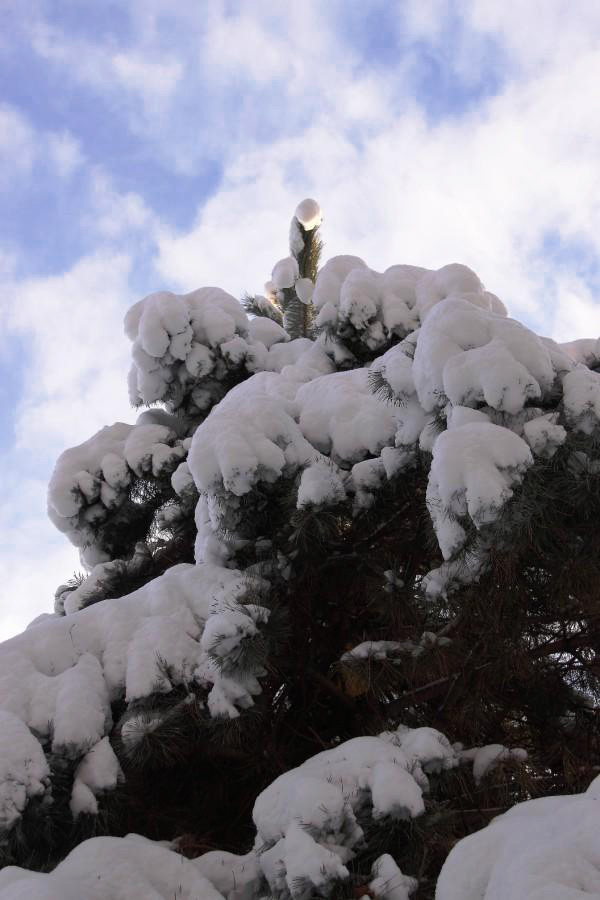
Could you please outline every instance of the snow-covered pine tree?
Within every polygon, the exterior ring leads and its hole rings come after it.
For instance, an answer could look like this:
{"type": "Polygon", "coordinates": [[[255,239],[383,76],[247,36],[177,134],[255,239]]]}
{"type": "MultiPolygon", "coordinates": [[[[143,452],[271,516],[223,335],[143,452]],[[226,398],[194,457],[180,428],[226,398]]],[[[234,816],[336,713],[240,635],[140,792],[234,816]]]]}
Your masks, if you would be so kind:
{"type": "Polygon", "coordinates": [[[355,256],[332,257],[318,272],[320,209],[306,199],[292,221],[289,258],[276,263],[264,296],[239,301],[218,288],[150,295],[131,308],[124,323],[134,358],[129,383],[133,406],[146,406],[134,425],[115,423],[59,457],[49,488],[49,517],[80,550],[86,574],[58,588],[54,609],[0,649],[0,899],[141,897],[306,900],[316,897],[463,900],[571,899],[576,889],[600,896],[598,780],[598,746],[600,562],[600,341],[592,340],[559,345],[516,323],[470,269],[453,263],[436,271],[398,264],[378,274],[355,256]]]}

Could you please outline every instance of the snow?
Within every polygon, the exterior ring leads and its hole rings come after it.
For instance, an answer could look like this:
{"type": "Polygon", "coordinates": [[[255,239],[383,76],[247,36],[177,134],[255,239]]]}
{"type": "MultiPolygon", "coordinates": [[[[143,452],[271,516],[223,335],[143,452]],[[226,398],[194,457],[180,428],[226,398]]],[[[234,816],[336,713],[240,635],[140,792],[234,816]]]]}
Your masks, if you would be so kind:
{"type": "Polygon", "coordinates": [[[8,710],[0,710],[0,831],[8,830],[20,817],[30,799],[46,794],[49,786],[49,767],[40,745],[24,723],[18,717],[8,710]]]}
{"type": "Polygon", "coordinates": [[[511,761],[522,762],[527,760],[527,751],[521,748],[508,748],[500,744],[491,744],[481,747],[472,748],[460,752],[461,761],[468,761],[472,760],[473,768],[473,776],[476,784],[479,784],[488,773],[502,763],[511,761]]]}
{"type": "Polygon", "coordinates": [[[560,349],[570,357],[575,363],[582,364],[590,368],[597,367],[600,363],[600,336],[599,338],[581,339],[569,342],[559,344],[560,349]]]}
{"type": "Polygon", "coordinates": [[[442,869],[437,885],[436,900],[558,900],[573,900],[578,897],[600,898],[600,846],[597,839],[600,826],[600,776],[584,793],[572,796],[543,797],[518,804],[504,814],[494,819],[486,828],[461,840],[450,853],[442,869]]]}
{"type": "Polygon", "coordinates": [[[372,818],[412,819],[424,812],[423,790],[429,785],[423,768],[456,766],[458,759],[446,738],[432,729],[400,729],[377,737],[361,737],[350,740],[333,749],[317,754],[298,767],[281,775],[259,795],[254,805],[253,818],[257,831],[255,846],[259,853],[261,866],[274,896],[284,897],[286,885],[292,896],[304,896],[298,892],[298,884],[310,884],[326,893],[335,879],[345,877],[345,863],[353,857],[353,848],[359,846],[364,833],[355,816],[370,809],[372,818]]]}
{"type": "Polygon", "coordinates": [[[154,469],[153,456],[156,448],[174,439],[174,435],[167,427],[160,425],[140,425],[130,432],[124,446],[124,459],[136,475],[140,476],[146,471],[154,469]]]}
{"type": "Polygon", "coordinates": [[[255,317],[249,322],[248,329],[250,337],[254,340],[262,343],[268,350],[273,345],[282,342],[286,342],[290,340],[289,336],[285,330],[276,322],[271,319],[264,317],[255,317]]]}
{"type": "Polygon", "coordinates": [[[131,425],[116,423],[111,426],[107,426],[79,446],[66,450],[59,458],[52,475],[48,490],[49,514],[52,520],[60,529],[64,522],[77,515],[81,507],[97,498],[100,492],[100,485],[96,484],[97,474],[102,472],[105,460],[108,474],[107,483],[116,488],[127,486],[126,473],[121,464],[124,444],[132,429],[131,425]]]}
{"type": "Polygon", "coordinates": [[[129,489],[136,478],[150,475],[159,477],[170,474],[187,454],[184,443],[178,436],[181,426],[175,418],[160,410],[142,413],[135,426],[119,423],[105,427],[79,446],[66,450],[57,460],[48,488],[48,513],[52,522],[79,549],[83,565],[89,569],[110,559],[110,531],[105,527],[130,504],[129,489]]]}
{"type": "Polygon", "coordinates": [[[271,277],[273,283],[278,291],[292,288],[299,275],[298,262],[293,256],[288,256],[277,262],[273,268],[271,277]]]}
{"type": "Polygon", "coordinates": [[[320,326],[336,324],[342,285],[347,275],[356,268],[366,268],[366,264],[359,258],[354,256],[336,256],[329,260],[320,270],[316,280],[313,298],[313,303],[318,312],[316,323],[320,326]]]}
{"type": "Polygon", "coordinates": [[[74,819],[82,813],[95,814],[99,811],[96,797],[100,793],[114,789],[123,776],[118,760],[110,744],[109,738],[105,736],[94,746],[87,753],[77,767],[74,778],[70,806],[74,819]]]}
{"type": "Polygon", "coordinates": [[[299,203],[295,211],[295,217],[300,223],[306,231],[311,231],[321,223],[322,219],[322,214],[318,202],[311,198],[307,198],[299,203]]]}
{"type": "Polygon", "coordinates": [[[600,374],[581,366],[574,369],[563,378],[563,400],[565,416],[568,424],[575,430],[591,435],[600,425],[600,374]]]}
{"type": "Polygon", "coordinates": [[[299,278],[295,283],[294,287],[299,300],[303,303],[307,305],[311,303],[314,292],[314,284],[310,278],[299,278]]]}
{"type": "Polygon", "coordinates": [[[172,411],[185,404],[197,412],[221,398],[220,383],[231,366],[221,351],[221,347],[237,337],[245,339],[248,333],[249,320],[240,303],[220,288],[205,287],[184,295],[161,292],[147,296],[131,308],[125,317],[125,332],[132,342],[133,365],[130,377],[131,402],[135,405],[163,400],[172,411]],[[203,389],[195,396],[200,385],[203,389]]]}
{"type": "Polygon", "coordinates": [[[341,662],[350,662],[361,659],[374,659],[379,660],[393,658],[404,651],[413,649],[414,644],[407,642],[401,642],[385,640],[375,641],[370,640],[362,642],[343,654],[341,658],[341,662]]]}
{"type": "Polygon", "coordinates": [[[209,648],[202,639],[205,626],[212,638],[219,631],[228,630],[232,644],[247,635],[250,622],[254,631],[266,617],[258,607],[242,605],[247,590],[259,591],[261,583],[232,569],[180,564],[127,596],[93,605],[71,615],[46,621],[0,645],[0,712],[4,724],[0,732],[0,819],[12,822],[25,805],[26,798],[41,793],[48,773],[41,745],[75,760],[85,757],[86,761],[76,778],[74,809],[90,808],[95,789],[106,778],[110,763],[109,748],[102,742],[112,728],[110,703],[122,697],[127,703],[159,691],[170,691],[176,684],[206,686],[209,709],[215,715],[236,716],[260,691],[256,670],[237,671],[232,664],[225,673],[211,664],[212,639],[209,648]]]}
{"type": "Polygon", "coordinates": [[[367,369],[355,369],[347,372],[340,372],[318,378],[301,387],[297,394],[297,403],[300,411],[299,424],[306,439],[318,450],[331,456],[336,462],[353,463],[359,461],[369,454],[374,455],[379,454],[385,445],[393,445],[396,428],[396,412],[394,407],[382,402],[370,391],[367,369]]]}
{"type": "Polygon", "coordinates": [[[427,493],[427,504],[444,558],[449,560],[466,542],[466,533],[460,521],[468,518],[477,529],[494,521],[512,495],[514,487],[520,483],[526,470],[534,462],[529,446],[512,431],[490,423],[474,422],[445,432],[439,436],[434,447],[427,493]]]}
{"type": "Polygon", "coordinates": [[[389,268],[382,274],[369,269],[358,257],[340,256],[332,258],[321,270],[316,281],[313,301],[318,311],[317,325],[338,329],[351,325],[359,334],[367,347],[374,350],[385,344],[394,335],[404,336],[415,329],[418,324],[418,315],[415,306],[417,283],[425,271],[417,267],[397,265],[389,268]]]}
{"type": "Polygon", "coordinates": [[[333,506],[346,500],[346,493],[340,472],[333,463],[325,459],[313,462],[303,470],[297,494],[297,505],[299,509],[309,506],[333,506]]]}
{"type": "Polygon", "coordinates": [[[215,888],[229,900],[256,900],[257,894],[257,886],[263,877],[256,852],[251,852],[244,856],[240,856],[224,851],[211,851],[194,860],[194,864],[215,888]]]}
{"type": "Polygon", "coordinates": [[[374,863],[372,869],[373,880],[368,884],[373,896],[382,900],[407,900],[416,890],[418,886],[417,880],[403,874],[394,860],[389,854],[383,854],[374,863]]]}
{"type": "Polygon", "coordinates": [[[125,838],[99,837],[82,842],[50,874],[34,873],[10,865],[0,872],[0,900],[95,900],[171,900],[175,897],[179,900],[224,900],[223,895],[214,888],[194,863],[159,844],[134,835],[129,835],[125,838]]]}
{"type": "Polygon", "coordinates": [[[476,407],[478,403],[486,403],[493,408],[512,413],[518,412],[528,400],[537,399],[550,392],[556,376],[549,349],[536,335],[520,323],[476,306],[468,298],[451,296],[438,303],[430,312],[420,330],[414,358],[413,376],[419,400],[426,412],[445,405],[448,399],[455,405],[476,407]]]}
{"type": "Polygon", "coordinates": [[[534,455],[543,458],[551,458],[559,447],[563,444],[567,437],[567,431],[562,425],[558,424],[558,413],[550,413],[545,415],[539,416],[524,423],[523,428],[524,436],[534,455]]]}
{"type": "Polygon", "coordinates": [[[231,390],[195,432],[189,457],[189,466],[199,491],[214,493],[222,488],[240,497],[249,491],[259,480],[273,482],[285,472],[292,470],[315,453],[304,437],[292,415],[289,403],[278,393],[281,377],[274,373],[259,373],[231,390]]]}
{"type": "Polygon", "coordinates": [[[484,290],[482,283],[476,274],[465,265],[453,263],[445,266],[436,271],[426,272],[423,277],[419,280],[416,291],[416,304],[422,323],[426,319],[433,308],[448,297],[455,295],[467,296],[471,302],[482,308],[503,316],[507,314],[505,307],[496,296],[484,290]]]}

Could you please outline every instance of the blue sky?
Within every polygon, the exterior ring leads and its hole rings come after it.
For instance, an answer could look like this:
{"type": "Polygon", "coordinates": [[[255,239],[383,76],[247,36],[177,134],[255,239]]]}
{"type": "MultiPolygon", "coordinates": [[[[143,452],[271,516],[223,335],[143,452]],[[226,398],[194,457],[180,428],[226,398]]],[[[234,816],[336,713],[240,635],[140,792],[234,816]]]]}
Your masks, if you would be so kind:
{"type": "Polygon", "coordinates": [[[376,270],[401,262],[437,267],[456,260],[470,265],[516,316],[540,332],[564,340],[600,334],[600,5],[594,0],[503,0],[328,0],[228,2],[221,0],[0,0],[0,567],[0,639],[14,633],[52,605],[53,589],[79,567],[75,552],[45,519],[45,489],[54,461],[63,448],[82,441],[104,424],[133,418],[125,397],[129,350],[120,325],[128,305],[154,289],[187,290],[214,283],[239,296],[244,289],[260,291],[275,261],[285,254],[288,221],[299,199],[312,195],[322,203],[326,257],[343,251],[360,255],[376,270]]]}

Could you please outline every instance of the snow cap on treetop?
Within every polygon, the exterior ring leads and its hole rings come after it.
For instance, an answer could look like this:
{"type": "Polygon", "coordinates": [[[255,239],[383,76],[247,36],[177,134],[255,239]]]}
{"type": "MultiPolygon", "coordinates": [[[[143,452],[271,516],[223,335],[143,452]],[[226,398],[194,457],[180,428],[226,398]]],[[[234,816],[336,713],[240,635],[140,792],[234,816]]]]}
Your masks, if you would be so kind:
{"type": "Polygon", "coordinates": [[[306,198],[298,204],[295,212],[295,216],[306,231],[311,231],[321,223],[322,219],[321,209],[317,201],[310,198],[306,198]]]}

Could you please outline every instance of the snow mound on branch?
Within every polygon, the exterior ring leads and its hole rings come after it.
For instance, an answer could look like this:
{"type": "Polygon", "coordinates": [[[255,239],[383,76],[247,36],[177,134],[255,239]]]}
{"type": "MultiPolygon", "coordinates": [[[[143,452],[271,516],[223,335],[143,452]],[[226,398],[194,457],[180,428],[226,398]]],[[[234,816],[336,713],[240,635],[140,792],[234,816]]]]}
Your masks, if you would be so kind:
{"type": "Polygon", "coordinates": [[[205,412],[226,393],[224,379],[238,377],[263,368],[262,362],[270,346],[278,340],[288,340],[287,334],[274,322],[269,326],[251,324],[242,306],[236,299],[217,287],[204,287],[185,295],[160,292],[146,297],[131,308],[125,317],[125,331],[133,343],[132,351],[133,365],[130,374],[130,394],[133,405],[164,401],[171,411],[182,407],[195,416],[205,412]]]}
{"type": "Polygon", "coordinates": [[[9,711],[0,710],[0,833],[7,831],[20,817],[30,799],[46,794],[49,786],[50,771],[41,746],[23,722],[9,711]]]}
{"type": "Polygon", "coordinates": [[[591,338],[589,339],[580,339],[569,342],[559,344],[560,349],[570,357],[575,363],[582,364],[590,368],[600,366],[600,338],[591,338]]]}
{"type": "Polygon", "coordinates": [[[367,369],[355,369],[350,371],[336,373],[318,378],[301,387],[297,394],[300,428],[308,441],[318,450],[329,455],[335,462],[354,463],[368,455],[378,455],[384,446],[393,444],[396,431],[396,407],[382,403],[370,390],[367,369]]]}
{"type": "Polygon", "coordinates": [[[598,840],[600,825],[600,778],[596,778],[585,793],[572,796],[545,797],[518,804],[506,813],[498,817],[482,830],[461,840],[450,853],[442,869],[437,885],[436,900],[566,900],[577,897],[600,898],[600,847],[598,840]]]}
{"type": "Polygon", "coordinates": [[[275,373],[259,373],[230,391],[199,427],[194,436],[189,457],[190,470],[200,491],[212,493],[224,490],[239,496],[249,492],[258,481],[274,482],[285,472],[291,471],[314,454],[314,449],[305,439],[292,415],[293,409],[280,393],[281,377],[275,373]]]}
{"type": "Polygon", "coordinates": [[[364,834],[356,818],[368,813],[374,820],[415,818],[424,812],[423,790],[427,790],[428,781],[423,769],[435,770],[434,764],[447,768],[457,764],[457,758],[447,739],[433,729],[399,728],[398,732],[386,733],[379,737],[360,737],[318,754],[296,768],[280,776],[258,796],[254,807],[253,818],[257,831],[255,844],[263,871],[274,897],[299,896],[297,884],[310,885],[326,895],[336,880],[349,877],[346,865],[364,834]]]}
{"type": "Polygon", "coordinates": [[[337,332],[343,339],[353,332],[368,349],[375,350],[390,342],[394,336],[404,337],[426,320],[434,307],[450,297],[461,298],[473,305],[498,316],[506,316],[506,309],[498,298],[484,289],[478,277],[468,267],[452,263],[436,271],[408,265],[395,265],[380,273],[370,270],[360,258],[351,256],[337,256],[328,261],[317,277],[313,301],[318,312],[316,322],[318,326],[337,332]]]}
{"type": "Polygon", "coordinates": [[[358,257],[338,256],[328,261],[317,277],[313,299],[314,304],[318,311],[316,322],[318,326],[332,328],[343,334],[345,328],[351,326],[370,349],[377,349],[394,335],[404,336],[418,326],[418,314],[415,308],[417,283],[427,270],[412,266],[395,265],[380,274],[370,269],[358,257]]]}
{"type": "Polygon", "coordinates": [[[373,896],[382,900],[407,900],[416,891],[418,884],[416,879],[404,875],[392,857],[388,854],[383,854],[374,863],[372,869],[373,880],[368,884],[373,896]]]}
{"type": "Polygon", "coordinates": [[[421,321],[425,321],[432,309],[438,304],[450,296],[462,296],[468,298],[469,302],[483,309],[488,310],[501,316],[506,316],[507,312],[503,303],[493,294],[486,291],[477,275],[465,265],[454,263],[443,266],[438,270],[432,271],[422,270],[423,274],[418,282],[416,290],[416,305],[421,321]]]}
{"type": "Polygon", "coordinates": [[[298,489],[297,506],[300,509],[311,505],[315,506],[326,505],[332,506],[345,500],[346,494],[340,472],[334,465],[327,460],[317,460],[304,469],[298,489]]]}
{"type": "Polygon", "coordinates": [[[512,431],[490,423],[474,422],[443,432],[435,443],[427,490],[427,504],[444,558],[449,560],[466,542],[466,533],[460,521],[469,518],[477,530],[495,521],[504,505],[512,495],[514,486],[520,483],[527,468],[534,462],[528,445],[512,431]]]}
{"type": "Polygon", "coordinates": [[[112,748],[108,737],[104,737],[86,753],[75,772],[70,804],[71,812],[75,818],[82,813],[95,815],[98,811],[97,796],[102,793],[114,789],[123,776],[119,762],[112,748]]]}
{"type": "Polygon", "coordinates": [[[460,751],[461,762],[472,761],[473,767],[473,776],[476,784],[480,783],[489,772],[503,763],[512,761],[523,762],[527,760],[529,754],[522,748],[509,748],[500,744],[492,744],[481,747],[476,747],[460,751]]]}
{"type": "Polygon", "coordinates": [[[420,330],[415,351],[413,373],[417,394],[424,409],[430,411],[445,405],[449,399],[453,405],[475,407],[481,403],[508,413],[515,413],[522,409],[527,401],[540,398],[550,390],[557,374],[553,366],[550,351],[540,338],[520,323],[474,305],[468,297],[448,297],[433,308],[420,330]]]}
{"type": "Polygon", "coordinates": [[[147,476],[158,478],[169,475],[188,454],[178,435],[182,424],[162,410],[153,410],[141,415],[136,425],[117,423],[105,427],[83,443],[62,453],[55,465],[48,487],[48,515],[53,523],[80,551],[82,561],[88,568],[110,559],[112,548],[110,530],[105,529],[108,523],[127,519],[131,506],[129,491],[136,478],[147,476]]]}
{"type": "Polygon", "coordinates": [[[112,727],[110,704],[121,697],[129,703],[157,692],[169,692],[177,685],[199,685],[208,688],[208,708],[211,715],[233,717],[253,703],[253,696],[261,692],[258,677],[263,671],[247,665],[239,672],[234,665],[219,668],[212,659],[220,653],[219,642],[226,633],[229,652],[255,631],[269,613],[261,607],[242,604],[248,589],[258,590],[264,585],[231,569],[180,564],[127,596],[96,604],[69,616],[43,622],[0,645],[0,715],[4,724],[0,732],[0,822],[12,822],[29,797],[41,793],[47,773],[41,744],[74,760],[88,754],[78,771],[73,802],[77,811],[92,806],[90,793],[109,787],[110,778],[118,776],[111,762],[109,748],[102,742],[112,727]]]}
{"type": "Polygon", "coordinates": [[[271,280],[275,287],[279,291],[293,287],[295,282],[298,278],[299,274],[298,261],[292,256],[288,256],[277,262],[272,271],[271,280]]]}
{"type": "Polygon", "coordinates": [[[184,900],[224,900],[223,895],[216,890],[193,862],[157,843],[136,835],[129,835],[124,838],[98,837],[85,841],[77,847],[49,874],[34,873],[11,865],[0,872],[0,900],[95,900],[114,900],[118,897],[130,900],[184,900]]]}
{"type": "Polygon", "coordinates": [[[565,416],[569,425],[574,429],[591,435],[600,425],[600,374],[581,366],[568,373],[563,380],[563,401],[565,416]]]}

